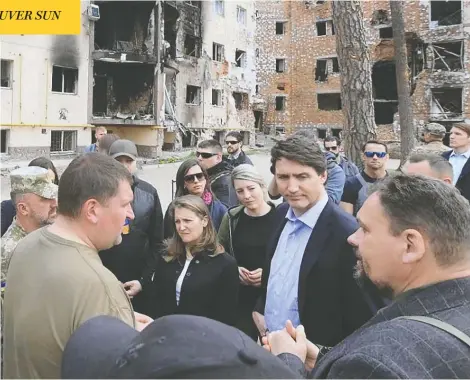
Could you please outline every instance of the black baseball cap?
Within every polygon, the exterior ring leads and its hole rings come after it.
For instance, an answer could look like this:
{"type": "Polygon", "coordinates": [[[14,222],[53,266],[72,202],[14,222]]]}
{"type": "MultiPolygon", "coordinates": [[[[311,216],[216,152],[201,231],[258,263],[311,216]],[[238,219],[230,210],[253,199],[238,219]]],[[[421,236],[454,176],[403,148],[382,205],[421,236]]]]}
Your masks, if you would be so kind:
{"type": "Polygon", "coordinates": [[[64,349],[61,371],[61,377],[65,379],[114,378],[218,378],[296,378],[300,377],[279,359],[258,345],[247,335],[235,328],[207,318],[187,315],[172,315],[157,319],[140,332],[114,317],[104,316],[95,317],[87,321],[74,332],[64,349]]]}

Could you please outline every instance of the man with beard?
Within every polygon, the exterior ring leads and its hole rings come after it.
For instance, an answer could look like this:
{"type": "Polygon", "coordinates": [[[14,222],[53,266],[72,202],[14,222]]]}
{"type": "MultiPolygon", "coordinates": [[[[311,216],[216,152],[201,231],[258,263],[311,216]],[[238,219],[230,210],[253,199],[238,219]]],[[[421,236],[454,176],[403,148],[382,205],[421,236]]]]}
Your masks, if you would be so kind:
{"type": "Polygon", "coordinates": [[[253,164],[249,157],[245,153],[242,149],[243,141],[243,136],[238,132],[232,131],[234,132],[230,132],[226,135],[225,142],[227,146],[227,153],[229,154],[227,158],[230,163],[234,168],[242,164],[248,164],[253,165],[253,164]]]}
{"type": "Polygon", "coordinates": [[[369,185],[387,176],[386,165],[388,158],[388,150],[386,144],[372,140],[365,143],[362,149],[363,154],[362,157],[364,164],[364,169],[360,174],[347,178],[341,200],[340,205],[345,211],[353,215],[357,215],[357,213],[367,198],[369,185]]]}
{"type": "Polygon", "coordinates": [[[222,158],[223,149],[220,143],[215,140],[206,140],[199,143],[196,153],[196,156],[201,166],[206,169],[209,176],[212,193],[228,208],[238,205],[238,199],[234,188],[231,181],[231,173],[233,166],[222,158]]]}
{"type": "Polygon", "coordinates": [[[419,176],[398,175],[380,183],[364,204],[357,216],[361,227],[347,239],[357,250],[358,263],[356,276],[367,277],[381,289],[384,295],[394,295],[394,302],[381,310],[366,324],[331,350],[322,358],[317,358],[318,351],[313,345],[295,337],[298,331],[302,335],[302,329],[296,331],[289,325],[283,330],[272,334],[264,342],[273,354],[285,354],[280,357],[293,368],[303,368],[296,356],[315,369],[310,375],[317,378],[468,378],[470,374],[470,326],[469,321],[470,305],[470,210],[468,202],[457,190],[440,180],[419,176]]]}
{"type": "Polygon", "coordinates": [[[5,281],[9,264],[12,254],[20,240],[21,240],[30,233],[44,226],[52,223],[56,215],[57,202],[56,204],[58,186],[50,182],[47,169],[33,166],[16,169],[10,173],[11,191],[11,198],[16,210],[16,216],[10,226],[1,239],[1,250],[2,254],[1,267],[1,276],[2,286],[5,281]]]}
{"type": "Polygon", "coordinates": [[[109,270],[104,267],[97,252],[121,243],[121,232],[126,218],[133,219],[134,215],[131,206],[133,195],[131,188],[132,177],[125,167],[110,157],[97,153],[88,153],[78,157],[72,161],[62,175],[58,191],[58,214],[53,224],[30,233],[16,247],[9,266],[4,302],[4,378],[59,378],[61,360],[64,347],[73,332],[85,321],[97,315],[106,315],[116,317],[132,327],[142,329],[151,319],[133,312],[132,306],[123,286],[109,270]]]}

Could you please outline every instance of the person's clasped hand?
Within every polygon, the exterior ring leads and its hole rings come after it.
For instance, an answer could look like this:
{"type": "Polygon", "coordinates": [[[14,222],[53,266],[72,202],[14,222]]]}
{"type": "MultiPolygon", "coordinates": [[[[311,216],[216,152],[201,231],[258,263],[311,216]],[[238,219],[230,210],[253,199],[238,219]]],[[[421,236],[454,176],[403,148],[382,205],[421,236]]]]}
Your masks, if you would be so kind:
{"type": "Polygon", "coordinates": [[[141,283],[137,280],[133,280],[125,283],[123,285],[125,289],[127,294],[131,299],[135,296],[141,291],[142,291],[142,287],[141,283]]]}
{"type": "Polygon", "coordinates": [[[284,353],[288,353],[297,356],[305,365],[306,371],[311,371],[314,367],[320,349],[306,338],[304,327],[300,325],[295,329],[290,321],[287,321],[285,328],[279,331],[269,332],[267,336],[262,338],[262,343],[264,348],[277,356],[284,353]]]}
{"type": "Polygon", "coordinates": [[[136,325],[135,329],[140,332],[141,331],[151,323],[153,322],[153,319],[148,316],[134,311],[135,321],[136,319],[136,325]]]}

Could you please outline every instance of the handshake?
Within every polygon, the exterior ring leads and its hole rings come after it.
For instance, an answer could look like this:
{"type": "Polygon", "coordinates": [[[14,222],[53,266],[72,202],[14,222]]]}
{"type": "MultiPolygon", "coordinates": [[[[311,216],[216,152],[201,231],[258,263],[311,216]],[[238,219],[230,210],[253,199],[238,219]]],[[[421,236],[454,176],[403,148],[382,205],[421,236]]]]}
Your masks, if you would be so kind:
{"type": "Polygon", "coordinates": [[[273,332],[269,332],[266,336],[262,337],[262,346],[276,356],[283,354],[291,354],[296,356],[305,364],[305,369],[309,372],[314,368],[320,349],[306,338],[304,327],[301,325],[294,329],[292,322],[288,320],[284,329],[273,332]]]}

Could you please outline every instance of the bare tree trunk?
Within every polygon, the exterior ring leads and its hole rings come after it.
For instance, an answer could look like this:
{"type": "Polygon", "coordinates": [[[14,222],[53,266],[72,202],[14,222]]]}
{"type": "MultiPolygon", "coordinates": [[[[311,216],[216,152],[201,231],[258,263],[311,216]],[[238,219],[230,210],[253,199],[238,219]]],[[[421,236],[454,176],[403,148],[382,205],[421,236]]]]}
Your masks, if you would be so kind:
{"type": "Polygon", "coordinates": [[[407,54],[405,31],[403,12],[403,2],[396,0],[390,0],[393,35],[395,52],[396,74],[398,97],[399,102],[398,107],[400,122],[400,132],[401,148],[400,167],[404,164],[415,144],[415,137],[412,102],[411,102],[407,54]]]}
{"type": "Polygon", "coordinates": [[[361,153],[362,145],[368,140],[376,138],[375,118],[372,91],[371,66],[369,48],[366,41],[366,36],[363,19],[363,12],[361,6],[361,1],[356,0],[346,1],[337,0],[332,1],[333,21],[336,34],[336,47],[340,69],[342,106],[345,122],[343,128],[343,136],[345,149],[349,159],[362,166],[361,153]]]}

